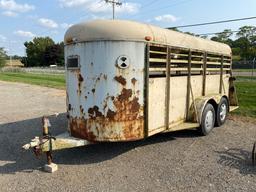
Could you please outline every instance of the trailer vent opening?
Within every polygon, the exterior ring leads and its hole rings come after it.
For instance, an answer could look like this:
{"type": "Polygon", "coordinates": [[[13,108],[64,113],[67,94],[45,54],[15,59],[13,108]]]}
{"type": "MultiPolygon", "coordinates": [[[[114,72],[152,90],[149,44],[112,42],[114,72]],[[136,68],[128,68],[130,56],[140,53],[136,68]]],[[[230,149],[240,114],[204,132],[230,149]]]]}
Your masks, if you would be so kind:
{"type": "Polygon", "coordinates": [[[231,57],[229,56],[212,53],[206,52],[199,50],[195,50],[186,48],[174,47],[168,47],[170,51],[167,51],[167,46],[154,44],[150,44],[149,51],[149,75],[151,78],[158,77],[166,77],[167,62],[170,64],[170,76],[181,76],[188,75],[189,71],[189,66],[191,66],[190,70],[192,75],[202,75],[205,73],[206,75],[215,74],[230,74],[231,68],[231,57]]]}
{"type": "Polygon", "coordinates": [[[71,56],[67,58],[67,68],[70,69],[74,69],[79,68],[79,57],[77,56],[71,56]]]}

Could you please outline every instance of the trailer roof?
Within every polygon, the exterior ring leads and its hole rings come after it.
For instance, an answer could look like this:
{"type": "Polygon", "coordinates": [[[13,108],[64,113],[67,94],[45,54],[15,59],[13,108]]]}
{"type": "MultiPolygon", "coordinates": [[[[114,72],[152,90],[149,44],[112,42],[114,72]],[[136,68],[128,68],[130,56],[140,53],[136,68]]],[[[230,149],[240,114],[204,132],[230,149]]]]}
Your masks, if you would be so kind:
{"type": "Polygon", "coordinates": [[[76,24],[70,27],[67,31],[65,35],[65,43],[68,43],[70,39],[76,39],[77,42],[91,41],[106,40],[116,40],[139,41],[145,41],[145,36],[149,36],[152,38],[151,42],[170,45],[177,47],[181,47],[211,52],[219,53],[227,55],[231,55],[231,49],[228,45],[189,35],[171,30],[165,29],[155,26],[136,22],[127,20],[93,20],[93,21],[76,24]]]}

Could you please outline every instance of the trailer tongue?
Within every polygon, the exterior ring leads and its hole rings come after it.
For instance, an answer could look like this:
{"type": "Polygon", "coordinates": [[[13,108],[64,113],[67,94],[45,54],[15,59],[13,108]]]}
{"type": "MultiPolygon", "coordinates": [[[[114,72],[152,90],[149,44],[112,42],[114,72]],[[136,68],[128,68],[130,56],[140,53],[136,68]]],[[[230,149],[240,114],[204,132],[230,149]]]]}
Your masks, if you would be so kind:
{"type": "Polygon", "coordinates": [[[55,137],[51,135],[49,129],[51,125],[49,119],[46,117],[42,117],[42,122],[43,126],[42,127],[43,133],[41,137],[36,136],[34,139],[32,139],[30,143],[25,144],[22,148],[26,150],[32,149],[34,152],[36,156],[43,155],[41,154],[46,153],[47,160],[47,164],[44,166],[44,170],[51,173],[57,171],[58,167],[57,168],[57,164],[53,163],[52,158],[52,151],[70,148],[78,147],[88,145],[92,143],[86,140],[73,137],[67,132],[61,134],[55,137]]]}

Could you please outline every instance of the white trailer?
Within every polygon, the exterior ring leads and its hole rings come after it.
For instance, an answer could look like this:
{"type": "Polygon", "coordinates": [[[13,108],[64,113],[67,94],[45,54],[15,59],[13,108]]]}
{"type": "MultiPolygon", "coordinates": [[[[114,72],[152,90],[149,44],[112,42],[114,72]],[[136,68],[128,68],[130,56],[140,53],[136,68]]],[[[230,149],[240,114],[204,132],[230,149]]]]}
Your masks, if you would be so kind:
{"type": "MultiPolygon", "coordinates": [[[[232,58],[230,46],[224,44],[153,26],[125,20],[98,20],[74,25],[65,34],[65,50],[68,128],[68,136],[54,139],[46,137],[46,142],[36,138],[33,144],[27,144],[26,148],[33,147],[46,152],[50,158],[50,151],[59,149],[84,145],[91,143],[141,140],[158,133],[187,129],[198,129],[202,135],[207,135],[216,126],[220,126],[225,122],[228,112],[237,108],[238,104],[232,74],[232,58]]],[[[45,134],[47,137],[47,119],[44,119],[45,134]]]]}

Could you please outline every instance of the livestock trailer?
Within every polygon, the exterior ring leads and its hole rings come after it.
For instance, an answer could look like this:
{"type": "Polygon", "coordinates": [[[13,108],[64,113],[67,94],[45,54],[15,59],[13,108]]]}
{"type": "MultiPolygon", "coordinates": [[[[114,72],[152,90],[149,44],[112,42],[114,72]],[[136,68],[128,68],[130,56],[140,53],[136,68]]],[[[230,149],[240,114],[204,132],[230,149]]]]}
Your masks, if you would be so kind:
{"type": "Polygon", "coordinates": [[[238,108],[238,103],[232,73],[232,55],[230,47],[224,44],[170,30],[126,20],[97,20],[78,24],[69,27],[65,35],[65,58],[68,132],[55,137],[48,135],[48,119],[44,117],[44,134],[43,138],[36,137],[31,143],[25,145],[24,149],[33,148],[37,151],[47,152],[48,164],[51,164],[51,150],[75,147],[100,142],[113,142],[141,140],[158,133],[189,129],[198,129],[202,135],[207,135],[216,126],[220,126],[225,122],[228,112],[238,108]]]}

